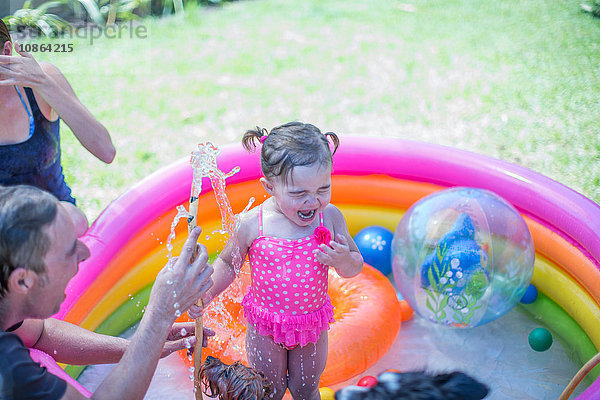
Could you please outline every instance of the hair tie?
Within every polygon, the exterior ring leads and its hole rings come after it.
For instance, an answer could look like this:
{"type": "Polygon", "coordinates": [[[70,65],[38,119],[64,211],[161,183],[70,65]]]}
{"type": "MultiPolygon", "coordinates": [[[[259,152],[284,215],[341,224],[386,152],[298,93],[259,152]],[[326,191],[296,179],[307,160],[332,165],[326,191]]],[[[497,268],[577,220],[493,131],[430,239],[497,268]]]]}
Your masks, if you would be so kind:
{"type": "Polygon", "coordinates": [[[259,137],[259,142],[260,140],[261,144],[265,144],[264,143],[266,140],[268,136],[266,135],[262,135],[264,136],[259,137]]]}

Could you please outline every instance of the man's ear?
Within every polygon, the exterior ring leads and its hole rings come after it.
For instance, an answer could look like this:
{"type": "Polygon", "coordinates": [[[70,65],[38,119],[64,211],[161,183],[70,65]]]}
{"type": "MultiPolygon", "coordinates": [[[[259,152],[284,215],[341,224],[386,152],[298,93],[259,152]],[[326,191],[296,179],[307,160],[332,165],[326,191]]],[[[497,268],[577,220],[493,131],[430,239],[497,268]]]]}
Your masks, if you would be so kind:
{"type": "Polygon", "coordinates": [[[274,195],[274,187],[273,185],[267,178],[263,177],[259,179],[264,188],[267,193],[272,196],[274,195]]]}
{"type": "Polygon", "coordinates": [[[33,271],[22,268],[18,268],[13,271],[9,277],[8,282],[8,291],[11,293],[16,293],[25,294],[32,289],[37,281],[38,277],[33,271]]]}
{"type": "Polygon", "coordinates": [[[10,41],[6,41],[3,45],[2,51],[3,53],[3,55],[11,56],[12,54],[12,44],[10,41]]]}

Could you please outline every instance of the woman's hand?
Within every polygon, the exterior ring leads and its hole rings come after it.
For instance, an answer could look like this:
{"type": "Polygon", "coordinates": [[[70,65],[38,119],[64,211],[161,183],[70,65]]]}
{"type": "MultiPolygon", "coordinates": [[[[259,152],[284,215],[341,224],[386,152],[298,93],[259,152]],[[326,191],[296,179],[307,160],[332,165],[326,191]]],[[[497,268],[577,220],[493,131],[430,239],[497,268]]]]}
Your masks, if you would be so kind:
{"type": "Polygon", "coordinates": [[[22,50],[18,42],[15,42],[15,50],[20,56],[11,55],[11,56],[0,55],[0,75],[5,79],[0,79],[0,85],[5,86],[13,85],[30,87],[35,88],[45,83],[49,78],[35,59],[30,53],[22,50]]]}
{"type": "Polygon", "coordinates": [[[116,152],[107,129],[101,124],[79,100],[67,80],[58,68],[48,63],[40,65],[30,53],[23,51],[19,43],[15,41],[15,50],[20,56],[13,55],[9,56],[0,55],[0,86],[14,85],[32,88],[41,109],[49,109],[44,116],[52,121],[59,117],[69,126],[76,137],[87,150],[105,163],[110,163],[114,160],[116,152]]]}

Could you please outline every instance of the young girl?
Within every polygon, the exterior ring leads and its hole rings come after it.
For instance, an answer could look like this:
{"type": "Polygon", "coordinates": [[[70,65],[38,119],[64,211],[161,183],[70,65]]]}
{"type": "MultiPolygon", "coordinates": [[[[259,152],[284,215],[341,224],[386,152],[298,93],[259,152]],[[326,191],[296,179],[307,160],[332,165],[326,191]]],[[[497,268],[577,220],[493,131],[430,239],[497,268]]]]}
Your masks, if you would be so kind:
{"type": "MultiPolygon", "coordinates": [[[[353,277],[361,271],[363,260],[348,231],[344,217],[338,208],[330,204],[332,157],[328,141],[330,137],[335,151],[340,143],[338,137],[332,132],[323,134],[315,125],[291,122],[272,129],[270,133],[259,128],[245,132],[242,143],[249,152],[261,145],[261,166],[264,177],[260,180],[270,197],[261,205],[249,211],[241,222],[238,240],[242,260],[248,255],[251,267],[252,285],[242,304],[248,322],[246,340],[248,360],[251,366],[264,374],[271,381],[273,392],[270,398],[281,399],[288,387],[295,400],[320,399],[318,384],[326,363],[327,353],[327,331],[333,319],[333,309],[327,291],[328,268],[333,267],[341,277],[353,277]]],[[[232,261],[232,245],[231,240],[214,263],[213,286],[203,300],[205,305],[226,288],[236,278],[232,261]]]]}

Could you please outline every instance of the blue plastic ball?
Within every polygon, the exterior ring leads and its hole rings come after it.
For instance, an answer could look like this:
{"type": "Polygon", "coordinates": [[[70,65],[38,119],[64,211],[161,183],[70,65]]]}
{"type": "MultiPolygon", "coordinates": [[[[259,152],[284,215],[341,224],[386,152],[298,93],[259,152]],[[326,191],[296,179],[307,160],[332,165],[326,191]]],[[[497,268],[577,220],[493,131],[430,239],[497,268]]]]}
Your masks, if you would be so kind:
{"type": "Polygon", "coordinates": [[[537,288],[532,284],[530,284],[526,290],[525,293],[521,299],[520,302],[524,304],[529,304],[533,303],[537,299],[538,293],[537,288]]]}
{"type": "Polygon", "coordinates": [[[354,239],[366,263],[376,268],[385,275],[390,274],[392,270],[391,259],[391,244],[393,237],[393,233],[387,228],[380,226],[369,226],[359,231],[354,237],[354,239]]]}

